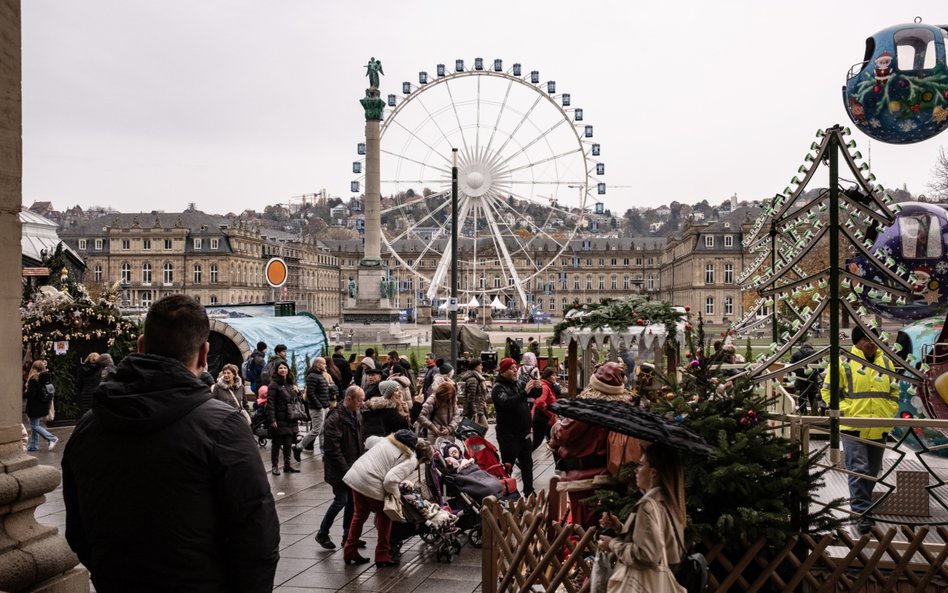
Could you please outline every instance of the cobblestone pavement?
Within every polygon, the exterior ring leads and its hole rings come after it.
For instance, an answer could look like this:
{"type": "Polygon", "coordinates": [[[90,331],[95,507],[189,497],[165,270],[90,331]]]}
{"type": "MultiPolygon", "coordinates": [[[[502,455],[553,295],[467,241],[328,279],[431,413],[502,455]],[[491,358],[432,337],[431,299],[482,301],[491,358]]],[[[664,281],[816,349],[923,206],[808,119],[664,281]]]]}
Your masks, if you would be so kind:
{"type": "MultiPolygon", "coordinates": [[[[451,564],[437,563],[435,549],[415,537],[404,544],[401,566],[394,568],[376,569],[372,563],[359,566],[344,566],[341,546],[335,550],[325,550],[314,541],[314,536],[331,498],[331,489],[324,481],[321,457],[304,451],[300,465],[301,473],[269,476],[281,525],[281,555],[274,582],[276,593],[322,592],[465,593],[479,592],[481,587],[481,552],[465,542],[461,551],[451,564]]],[[[59,528],[64,534],[65,514],[61,486],[46,496],[47,501],[36,510],[38,522],[59,528]]],[[[534,453],[535,486],[538,490],[546,488],[553,473],[552,457],[544,445],[534,453]]],[[[47,452],[44,446],[35,454],[42,464],[59,467],[64,441],[52,452],[47,452]]],[[[371,520],[366,523],[363,537],[370,553],[375,544],[375,532],[371,520]]],[[[340,545],[343,518],[340,514],[331,533],[332,540],[340,545]]],[[[51,428],[53,433],[62,438],[69,436],[70,428],[51,428]]],[[[260,451],[265,467],[270,468],[269,447],[260,451]]],[[[493,437],[493,426],[488,437],[493,437]]]]}

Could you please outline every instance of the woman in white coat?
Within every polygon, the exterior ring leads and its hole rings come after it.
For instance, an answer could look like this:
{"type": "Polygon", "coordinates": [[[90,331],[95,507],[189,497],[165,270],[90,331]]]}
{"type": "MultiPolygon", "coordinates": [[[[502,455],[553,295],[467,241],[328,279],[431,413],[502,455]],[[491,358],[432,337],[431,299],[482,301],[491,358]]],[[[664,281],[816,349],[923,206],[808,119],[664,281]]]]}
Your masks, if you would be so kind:
{"type": "Polygon", "coordinates": [[[403,429],[385,437],[371,437],[366,441],[367,450],[351,467],[342,480],[352,489],[354,512],[344,547],[344,560],[346,564],[362,564],[370,561],[358,554],[358,544],[364,524],[370,512],[374,513],[378,540],[375,552],[375,563],[378,568],[398,565],[391,555],[391,520],[383,511],[385,494],[400,496],[399,485],[410,477],[420,462],[431,460],[432,448],[427,441],[417,439],[416,435],[410,430],[403,429]]]}

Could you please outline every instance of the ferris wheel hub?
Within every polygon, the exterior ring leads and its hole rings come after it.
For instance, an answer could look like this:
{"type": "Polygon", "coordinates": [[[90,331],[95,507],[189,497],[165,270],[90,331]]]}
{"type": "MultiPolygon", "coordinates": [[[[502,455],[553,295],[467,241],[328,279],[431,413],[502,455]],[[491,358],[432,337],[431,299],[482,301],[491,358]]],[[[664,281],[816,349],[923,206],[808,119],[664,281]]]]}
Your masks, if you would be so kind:
{"type": "Polygon", "coordinates": [[[462,193],[471,197],[479,197],[485,194],[490,190],[492,182],[492,177],[491,173],[487,167],[480,163],[471,163],[463,167],[463,170],[459,174],[459,188],[462,193]]]}

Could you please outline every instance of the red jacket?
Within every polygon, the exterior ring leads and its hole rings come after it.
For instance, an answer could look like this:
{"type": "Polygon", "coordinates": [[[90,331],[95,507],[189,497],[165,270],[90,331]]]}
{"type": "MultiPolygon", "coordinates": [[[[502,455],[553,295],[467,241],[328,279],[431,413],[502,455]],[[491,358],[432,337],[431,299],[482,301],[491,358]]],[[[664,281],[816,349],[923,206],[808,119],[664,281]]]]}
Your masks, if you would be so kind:
{"type": "Polygon", "coordinates": [[[556,395],[549,380],[541,380],[542,393],[539,397],[535,399],[532,412],[535,417],[538,411],[547,417],[549,426],[554,426],[556,419],[555,414],[546,409],[556,401],[556,395]]]}

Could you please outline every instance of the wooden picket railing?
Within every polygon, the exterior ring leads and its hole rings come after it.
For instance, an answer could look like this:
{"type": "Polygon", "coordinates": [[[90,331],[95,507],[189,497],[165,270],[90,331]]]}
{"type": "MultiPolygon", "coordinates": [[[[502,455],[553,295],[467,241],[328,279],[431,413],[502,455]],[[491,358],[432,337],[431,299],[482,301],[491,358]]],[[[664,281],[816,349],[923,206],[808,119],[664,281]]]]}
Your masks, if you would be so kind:
{"type": "MultiPolygon", "coordinates": [[[[710,569],[709,593],[739,593],[807,591],[811,593],[864,592],[931,593],[948,591],[948,528],[923,526],[913,529],[906,527],[883,530],[875,528],[872,535],[855,538],[845,529],[817,537],[801,535],[773,547],[761,539],[738,556],[728,558],[720,544],[705,553],[710,569]]],[[[595,531],[560,522],[565,501],[556,489],[557,479],[553,477],[549,490],[506,506],[492,498],[486,499],[482,511],[483,536],[482,593],[589,593],[590,562],[596,547],[595,531]]]]}

